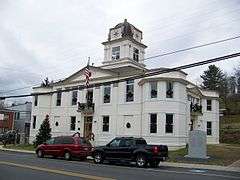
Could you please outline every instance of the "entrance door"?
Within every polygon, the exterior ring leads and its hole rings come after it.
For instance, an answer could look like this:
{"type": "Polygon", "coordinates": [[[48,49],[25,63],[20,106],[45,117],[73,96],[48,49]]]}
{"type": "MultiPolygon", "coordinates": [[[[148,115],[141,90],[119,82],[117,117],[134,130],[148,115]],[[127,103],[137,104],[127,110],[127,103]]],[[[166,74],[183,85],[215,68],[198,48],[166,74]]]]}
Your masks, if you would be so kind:
{"type": "Polygon", "coordinates": [[[92,132],[92,123],[93,117],[91,116],[85,116],[84,119],[84,137],[88,137],[92,132]]]}

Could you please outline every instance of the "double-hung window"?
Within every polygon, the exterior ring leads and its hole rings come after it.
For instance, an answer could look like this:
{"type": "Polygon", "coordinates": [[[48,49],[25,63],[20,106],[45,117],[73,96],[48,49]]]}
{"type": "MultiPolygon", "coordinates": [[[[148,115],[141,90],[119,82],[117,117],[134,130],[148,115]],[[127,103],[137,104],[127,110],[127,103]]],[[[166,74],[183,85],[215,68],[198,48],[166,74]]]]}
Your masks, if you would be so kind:
{"type": "Polygon", "coordinates": [[[207,135],[211,136],[212,134],[212,122],[211,121],[207,121],[207,135]]]}
{"type": "Polygon", "coordinates": [[[102,123],[103,127],[102,125],[102,131],[105,132],[109,132],[109,116],[103,116],[103,125],[102,123]]]}
{"type": "Polygon", "coordinates": [[[157,82],[150,82],[150,91],[151,95],[150,93],[151,97],[152,98],[157,98],[157,82]]]}
{"type": "Polygon", "coordinates": [[[137,61],[138,63],[139,59],[139,50],[137,48],[133,48],[133,60],[137,61]]]}
{"type": "Polygon", "coordinates": [[[154,114],[150,114],[150,133],[157,133],[157,115],[155,112],[154,114]]]}
{"type": "Polygon", "coordinates": [[[71,131],[75,131],[76,127],[76,117],[75,116],[71,116],[70,129],[71,131]]]}
{"type": "Polygon", "coordinates": [[[173,98],[173,82],[170,82],[170,81],[166,83],[166,97],[169,98],[173,98]]]}
{"type": "Polygon", "coordinates": [[[212,100],[207,100],[207,111],[211,111],[212,109],[212,100]]]}
{"type": "Polygon", "coordinates": [[[166,120],[165,129],[165,133],[173,133],[173,114],[166,114],[166,120]]]}
{"type": "Polygon", "coordinates": [[[104,86],[104,93],[103,102],[106,103],[110,103],[111,95],[111,87],[109,84],[108,86],[104,86]]]}
{"type": "Polygon", "coordinates": [[[77,105],[77,101],[78,91],[73,91],[72,94],[72,105],[77,105]]]}
{"type": "Polygon", "coordinates": [[[126,102],[130,102],[134,101],[134,80],[127,80],[126,85],[126,102]]]}
{"type": "Polygon", "coordinates": [[[112,47],[112,60],[115,60],[120,59],[120,46],[116,46],[118,47],[112,47]]]}
{"type": "Polygon", "coordinates": [[[61,106],[61,101],[62,93],[63,92],[59,91],[57,93],[56,106],[61,106]]]}

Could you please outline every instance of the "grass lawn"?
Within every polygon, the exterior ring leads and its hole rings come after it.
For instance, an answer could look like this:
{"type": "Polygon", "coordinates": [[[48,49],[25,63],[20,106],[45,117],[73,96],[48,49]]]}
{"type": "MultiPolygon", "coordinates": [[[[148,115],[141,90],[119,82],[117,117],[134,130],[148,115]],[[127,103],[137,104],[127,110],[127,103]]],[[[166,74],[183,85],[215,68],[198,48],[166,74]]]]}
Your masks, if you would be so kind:
{"type": "Polygon", "coordinates": [[[16,145],[10,144],[12,145],[6,145],[6,147],[4,148],[10,149],[25,150],[31,151],[35,151],[35,147],[34,146],[30,144],[26,145],[16,145]]]}
{"type": "Polygon", "coordinates": [[[218,145],[208,145],[207,148],[207,155],[211,157],[210,158],[206,160],[193,159],[189,158],[184,158],[185,155],[187,155],[187,149],[185,148],[174,151],[170,151],[169,154],[169,162],[173,162],[190,163],[206,164],[211,165],[219,165],[226,166],[231,164],[236,161],[240,159],[240,145],[220,144],[218,145]]]}
{"type": "Polygon", "coordinates": [[[240,114],[236,115],[226,115],[220,118],[220,141],[221,143],[236,144],[240,144],[240,114]]]}

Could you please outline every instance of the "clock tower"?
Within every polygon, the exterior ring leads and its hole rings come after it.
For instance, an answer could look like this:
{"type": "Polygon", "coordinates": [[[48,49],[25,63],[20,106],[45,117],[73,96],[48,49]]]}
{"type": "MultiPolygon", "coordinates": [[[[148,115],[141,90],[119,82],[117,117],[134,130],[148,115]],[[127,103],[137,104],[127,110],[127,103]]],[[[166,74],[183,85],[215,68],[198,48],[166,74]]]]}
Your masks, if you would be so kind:
{"type": "Polygon", "coordinates": [[[114,69],[117,71],[128,70],[135,69],[144,70],[145,68],[144,62],[145,48],[147,48],[147,46],[142,43],[142,31],[141,31],[131,24],[125,19],[123,23],[119,23],[114,27],[109,29],[108,39],[107,41],[102,43],[104,46],[104,58],[103,65],[100,67],[107,69],[114,69]]]}

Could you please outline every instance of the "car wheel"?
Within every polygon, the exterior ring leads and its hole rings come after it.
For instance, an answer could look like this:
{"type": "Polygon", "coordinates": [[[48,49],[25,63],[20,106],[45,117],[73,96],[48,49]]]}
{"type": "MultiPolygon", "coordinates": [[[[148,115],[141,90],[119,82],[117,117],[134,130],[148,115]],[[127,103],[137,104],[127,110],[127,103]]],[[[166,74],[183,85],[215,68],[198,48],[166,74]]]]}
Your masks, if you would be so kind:
{"type": "Polygon", "coordinates": [[[44,153],[43,150],[38,150],[37,153],[37,157],[42,158],[44,157],[44,153]]]}
{"type": "Polygon", "coordinates": [[[150,163],[150,167],[154,168],[158,167],[158,166],[160,162],[159,160],[153,160],[155,161],[150,161],[149,165],[150,163]]]}
{"type": "Polygon", "coordinates": [[[64,159],[67,160],[71,160],[71,156],[70,152],[66,151],[64,154],[64,159]]]}
{"type": "Polygon", "coordinates": [[[94,155],[94,162],[97,164],[99,164],[103,162],[103,157],[102,153],[98,152],[97,151],[94,155]]]}
{"type": "Polygon", "coordinates": [[[137,167],[141,167],[141,168],[146,166],[147,163],[146,158],[144,155],[140,154],[138,156],[137,154],[136,161],[136,165],[137,167]]]}

